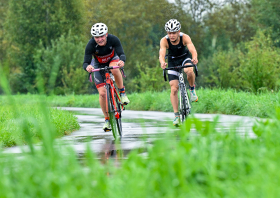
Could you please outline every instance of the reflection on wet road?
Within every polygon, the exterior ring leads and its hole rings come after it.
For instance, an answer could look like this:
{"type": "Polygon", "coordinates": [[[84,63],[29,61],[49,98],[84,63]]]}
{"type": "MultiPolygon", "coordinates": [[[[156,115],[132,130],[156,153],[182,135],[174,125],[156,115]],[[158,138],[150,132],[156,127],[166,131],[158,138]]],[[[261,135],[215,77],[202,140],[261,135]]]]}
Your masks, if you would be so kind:
{"type": "MultiPolygon", "coordinates": [[[[117,143],[114,140],[111,132],[104,132],[102,128],[104,121],[103,115],[101,109],[95,108],[79,108],[63,107],[62,109],[73,112],[77,117],[81,127],[80,130],[76,131],[69,135],[63,137],[56,141],[65,144],[69,144],[73,146],[78,155],[82,158],[88,145],[101,161],[106,161],[107,158],[126,158],[127,154],[132,150],[141,149],[143,155],[145,155],[145,151],[148,146],[152,144],[155,139],[160,138],[162,134],[168,131],[179,130],[171,126],[174,118],[174,114],[170,112],[137,111],[125,110],[122,115],[123,137],[121,141],[117,143]]],[[[241,134],[246,134],[253,138],[255,137],[251,129],[256,119],[256,118],[245,117],[237,116],[219,115],[219,122],[217,130],[222,132],[229,129],[239,123],[236,131],[241,134]]],[[[196,114],[193,116],[203,121],[213,121],[217,115],[209,114],[196,114]]],[[[5,149],[5,153],[21,153],[21,148],[17,147],[5,149]]],[[[191,133],[197,136],[195,129],[191,128],[191,133]]]]}

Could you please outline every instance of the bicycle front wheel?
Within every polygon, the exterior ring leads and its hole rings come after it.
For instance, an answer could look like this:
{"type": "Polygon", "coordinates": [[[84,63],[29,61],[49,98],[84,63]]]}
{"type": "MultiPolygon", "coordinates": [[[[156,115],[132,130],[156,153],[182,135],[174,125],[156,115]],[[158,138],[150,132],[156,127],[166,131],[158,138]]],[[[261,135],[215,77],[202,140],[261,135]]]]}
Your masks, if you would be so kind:
{"type": "Polygon", "coordinates": [[[115,117],[117,128],[119,136],[122,137],[122,124],[121,117],[122,109],[121,102],[118,98],[117,93],[114,93],[114,97],[116,106],[116,110],[115,117]]]}
{"type": "Polygon", "coordinates": [[[187,116],[187,94],[186,89],[184,84],[181,84],[180,87],[180,114],[182,123],[186,118],[187,116]]]}
{"type": "Polygon", "coordinates": [[[110,119],[110,123],[112,128],[112,132],[115,139],[119,138],[117,137],[120,136],[121,138],[122,134],[121,116],[120,111],[118,105],[118,104],[116,101],[115,92],[113,96],[111,92],[110,91],[110,87],[108,87],[107,92],[107,96],[108,96],[107,100],[108,104],[108,112],[110,119]]]}

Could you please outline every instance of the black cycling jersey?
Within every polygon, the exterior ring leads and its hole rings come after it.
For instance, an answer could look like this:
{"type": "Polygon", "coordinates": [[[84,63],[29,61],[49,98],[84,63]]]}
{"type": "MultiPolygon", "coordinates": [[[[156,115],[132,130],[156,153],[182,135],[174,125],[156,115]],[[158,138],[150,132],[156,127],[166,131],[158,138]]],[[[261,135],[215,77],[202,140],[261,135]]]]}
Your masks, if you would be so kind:
{"type": "Polygon", "coordinates": [[[107,38],[107,42],[105,46],[99,46],[93,38],[90,39],[86,47],[83,66],[84,70],[86,70],[87,66],[91,64],[92,58],[94,55],[94,59],[100,63],[103,64],[108,62],[117,54],[121,60],[125,62],[126,61],[126,57],[123,50],[120,40],[115,36],[111,34],[108,34],[107,38]]]}
{"type": "MultiPolygon", "coordinates": [[[[171,44],[170,40],[167,34],[165,38],[167,39],[169,47],[168,50],[168,67],[174,67],[179,65],[183,65],[187,63],[192,63],[191,59],[191,55],[188,49],[183,44],[183,33],[180,32],[180,40],[179,44],[175,45],[171,44]]],[[[168,77],[169,81],[175,80],[179,80],[179,75],[178,70],[174,69],[176,70],[168,70],[168,77]]]]}
{"type": "Polygon", "coordinates": [[[179,58],[181,58],[182,57],[190,54],[188,49],[183,44],[183,34],[184,33],[180,32],[180,40],[179,44],[175,45],[171,44],[171,42],[167,34],[165,38],[167,39],[169,47],[168,50],[168,59],[179,58]]]}

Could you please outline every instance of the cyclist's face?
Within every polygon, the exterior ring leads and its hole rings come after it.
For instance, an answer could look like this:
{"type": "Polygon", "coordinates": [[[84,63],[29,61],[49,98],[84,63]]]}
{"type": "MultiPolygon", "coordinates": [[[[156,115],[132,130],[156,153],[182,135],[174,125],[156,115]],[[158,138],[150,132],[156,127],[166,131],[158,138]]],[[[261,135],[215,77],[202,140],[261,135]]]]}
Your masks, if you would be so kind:
{"type": "Polygon", "coordinates": [[[167,32],[169,38],[171,42],[176,42],[179,37],[179,31],[177,32],[167,32]]]}
{"type": "Polygon", "coordinates": [[[94,37],[94,39],[99,46],[105,46],[106,44],[106,40],[107,42],[106,37],[107,39],[107,33],[106,35],[94,37]]]}

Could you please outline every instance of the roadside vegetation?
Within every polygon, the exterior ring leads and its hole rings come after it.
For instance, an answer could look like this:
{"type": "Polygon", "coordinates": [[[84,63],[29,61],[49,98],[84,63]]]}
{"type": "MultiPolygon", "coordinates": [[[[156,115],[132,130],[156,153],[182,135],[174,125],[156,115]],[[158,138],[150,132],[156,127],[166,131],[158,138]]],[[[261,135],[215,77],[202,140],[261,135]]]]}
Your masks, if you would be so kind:
{"type": "MultiPolygon", "coordinates": [[[[173,197],[279,197],[280,193],[279,187],[280,115],[279,103],[280,95],[280,19],[279,0],[219,1],[194,1],[176,0],[176,4],[165,0],[130,0],[124,1],[74,0],[64,1],[26,0],[20,2],[16,0],[0,0],[0,173],[0,197],[37,197],[173,197]],[[158,60],[159,41],[165,34],[164,25],[170,18],[177,18],[181,23],[183,32],[191,37],[199,56],[199,76],[196,80],[199,101],[193,105],[193,113],[215,113],[270,118],[254,125],[255,138],[240,134],[232,127],[220,133],[215,130],[217,119],[213,122],[203,121],[190,117],[180,129],[168,128],[166,134],[143,149],[131,151],[125,160],[109,159],[103,165],[91,150],[89,144],[82,160],[77,159],[77,154],[70,145],[60,145],[56,139],[79,128],[77,119],[72,113],[56,109],[56,107],[99,107],[97,91],[88,81],[88,74],[82,69],[83,55],[86,44],[91,37],[89,29],[95,22],[103,22],[108,25],[109,31],[120,39],[127,57],[125,68],[127,77],[124,81],[131,102],[126,109],[131,110],[160,111],[172,112],[169,96],[168,82],[163,81],[162,72],[158,60]],[[2,152],[7,146],[26,145],[30,148],[19,156],[2,152]],[[197,135],[190,132],[192,127],[196,127],[197,135]],[[34,146],[37,142],[41,147],[34,146]]],[[[117,156],[122,157],[121,150],[117,156]]]]}
{"type": "Polygon", "coordinates": [[[161,139],[155,141],[152,146],[147,146],[146,155],[142,155],[143,149],[131,151],[125,160],[117,161],[123,154],[119,150],[117,158],[110,158],[102,164],[91,150],[89,144],[82,160],[78,160],[75,152],[70,146],[57,146],[53,142],[53,138],[49,132],[51,128],[45,127],[40,129],[45,136],[43,136],[41,149],[35,149],[29,143],[31,152],[23,153],[22,158],[18,158],[14,155],[5,154],[0,152],[0,185],[2,197],[93,197],[150,197],[256,197],[260,196],[271,197],[278,197],[280,193],[277,182],[280,176],[278,169],[280,144],[279,128],[280,126],[279,115],[280,109],[275,119],[256,124],[253,128],[257,138],[252,139],[248,136],[242,136],[233,128],[224,130],[224,133],[217,132],[215,128],[216,122],[206,122],[191,118],[179,130],[169,129],[161,139]],[[196,127],[198,135],[189,132],[191,127],[196,127]]]}
{"type": "MultiPolygon", "coordinates": [[[[7,77],[13,94],[22,93],[38,93],[39,86],[43,86],[46,94],[66,95],[74,93],[78,95],[97,92],[88,81],[88,74],[82,68],[85,47],[89,39],[91,39],[90,28],[94,23],[101,22],[107,24],[110,33],[116,35],[120,40],[127,58],[125,69],[126,74],[125,85],[128,92],[164,91],[169,85],[163,80],[158,58],[159,40],[166,35],[164,25],[171,17],[179,20],[182,26],[181,31],[190,36],[198,52],[199,85],[203,87],[220,88],[225,89],[230,88],[257,93],[264,89],[278,91],[280,86],[280,43],[279,39],[280,31],[280,15],[279,0],[259,0],[239,1],[235,0],[219,1],[210,0],[204,1],[196,1],[176,0],[175,4],[165,0],[152,0],[148,1],[136,0],[120,0],[110,1],[108,8],[108,1],[88,0],[69,0],[66,5],[63,0],[51,1],[37,0],[39,1],[27,0],[23,1],[19,4],[17,0],[0,0],[0,66],[7,77]],[[111,11],[118,7],[118,13],[111,11]],[[20,28],[21,34],[15,34],[20,28]]],[[[0,93],[4,92],[0,88],[0,93]]]]}
{"type": "Polygon", "coordinates": [[[43,134],[42,129],[46,127],[49,129],[46,133],[50,133],[54,137],[60,137],[69,134],[75,130],[80,128],[76,117],[72,113],[65,111],[59,110],[55,108],[50,107],[43,101],[39,102],[40,96],[35,97],[17,97],[9,96],[1,99],[0,106],[0,146],[5,147],[9,147],[17,145],[27,144],[27,140],[29,140],[33,143],[37,143],[42,140],[43,136],[50,134],[43,134]]]}
{"type": "MultiPolygon", "coordinates": [[[[34,143],[41,141],[42,137],[40,130],[43,126],[43,119],[48,118],[50,125],[53,128],[52,132],[55,137],[60,137],[80,128],[76,118],[73,113],[56,109],[56,107],[77,107],[100,108],[98,94],[88,95],[49,96],[43,95],[28,95],[0,96],[0,143],[3,147],[26,144],[24,132],[26,129],[30,137],[34,143]]],[[[222,114],[246,116],[265,118],[271,118],[275,113],[275,108],[279,106],[280,93],[270,92],[265,91],[264,93],[255,94],[248,92],[238,92],[234,90],[206,89],[201,89],[196,90],[200,100],[193,104],[192,114],[199,113],[222,114]]],[[[169,99],[170,91],[162,92],[150,92],[127,94],[132,102],[125,108],[128,110],[151,111],[157,111],[172,112],[172,107],[169,99]]]]}
{"type": "MultiPolygon", "coordinates": [[[[199,113],[222,114],[259,117],[267,118],[274,114],[275,108],[280,105],[280,92],[273,92],[265,90],[257,94],[250,92],[230,90],[217,89],[201,88],[196,90],[200,101],[193,103],[193,108],[192,113],[199,113]]],[[[170,95],[170,90],[159,92],[132,93],[127,95],[132,102],[126,106],[126,110],[153,111],[173,112],[169,97],[170,95]]],[[[61,96],[44,96],[45,101],[52,107],[77,107],[100,108],[99,99],[98,94],[86,95],[76,95],[61,96]]],[[[38,99],[38,95],[17,95],[18,100],[23,100],[31,102],[38,99]]],[[[0,96],[0,106],[7,98],[4,96],[0,96]]]]}

